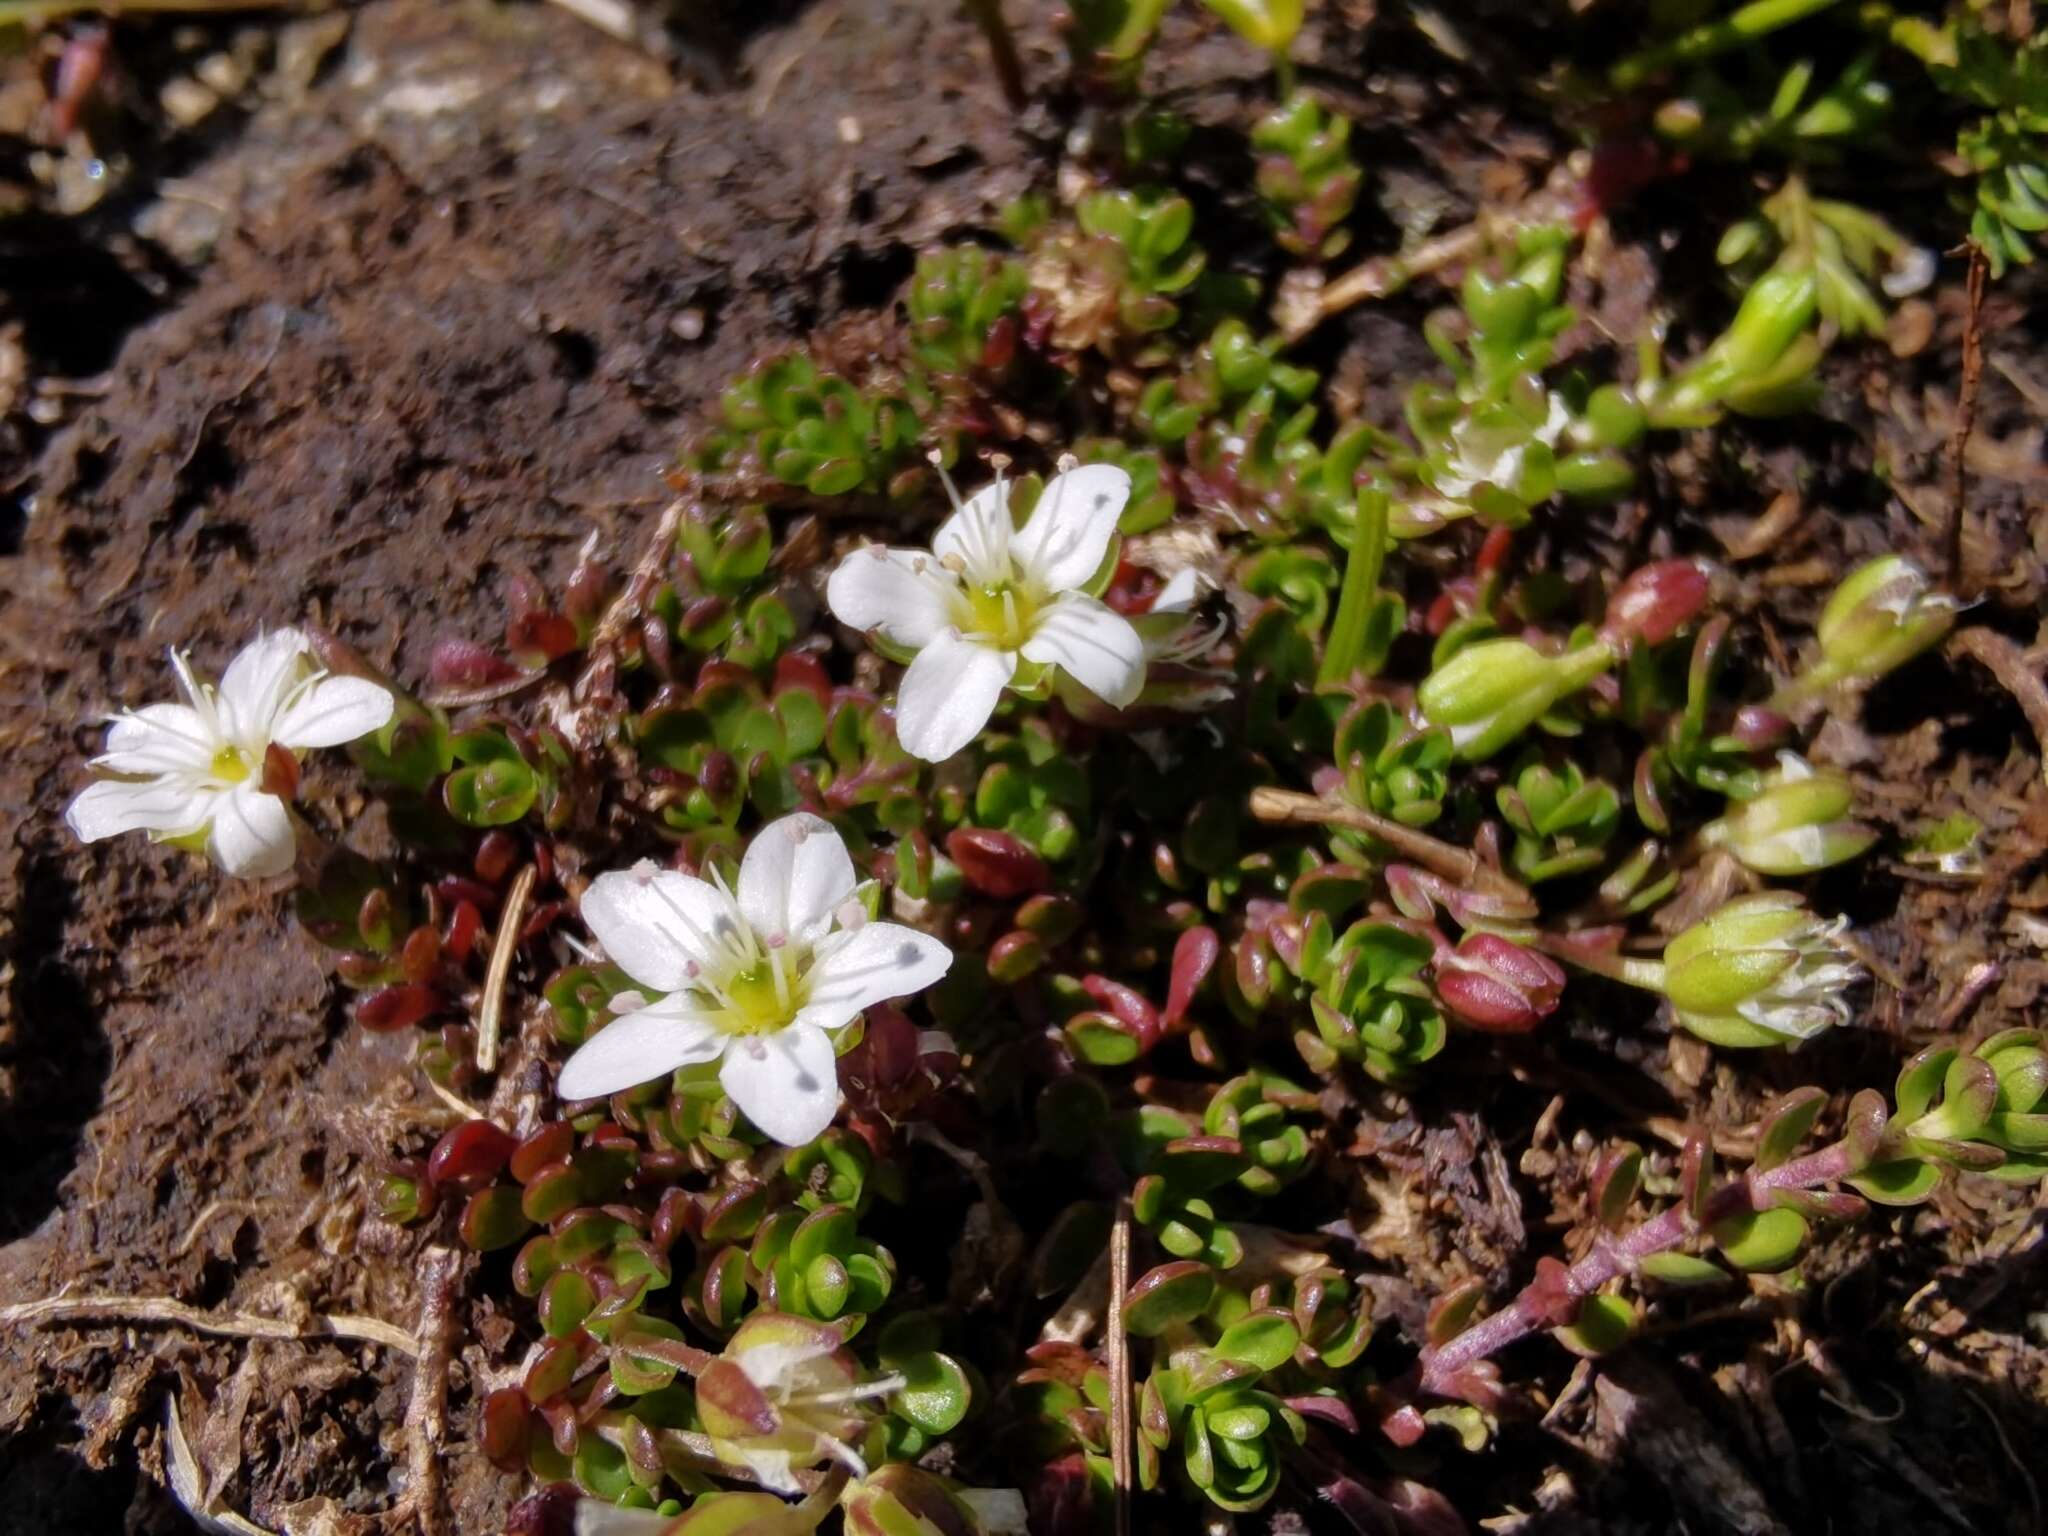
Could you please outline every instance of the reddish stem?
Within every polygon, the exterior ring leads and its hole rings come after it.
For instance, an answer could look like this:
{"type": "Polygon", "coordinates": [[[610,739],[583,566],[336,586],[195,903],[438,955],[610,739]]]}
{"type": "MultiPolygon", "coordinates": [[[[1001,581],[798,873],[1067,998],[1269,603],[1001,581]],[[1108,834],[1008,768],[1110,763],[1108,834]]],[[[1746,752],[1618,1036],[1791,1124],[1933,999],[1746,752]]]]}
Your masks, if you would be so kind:
{"type": "MultiPolygon", "coordinates": [[[[1855,1171],[1848,1143],[1838,1143],[1764,1171],[1753,1170],[1720,1186],[1708,1197],[1697,1224],[1682,1202],[1619,1237],[1603,1233],[1588,1253],[1566,1270],[1560,1288],[1573,1299],[1591,1296],[1616,1277],[1633,1272],[1646,1257],[1678,1247],[1695,1232],[1741,1213],[1769,1209],[1773,1192],[1834,1184],[1855,1171]]],[[[1425,1350],[1419,1363],[1418,1392],[1445,1396],[1460,1373],[1549,1323],[1561,1284],[1554,1277],[1540,1278],[1522,1290],[1509,1306],[1466,1329],[1442,1345],[1425,1350]]]]}

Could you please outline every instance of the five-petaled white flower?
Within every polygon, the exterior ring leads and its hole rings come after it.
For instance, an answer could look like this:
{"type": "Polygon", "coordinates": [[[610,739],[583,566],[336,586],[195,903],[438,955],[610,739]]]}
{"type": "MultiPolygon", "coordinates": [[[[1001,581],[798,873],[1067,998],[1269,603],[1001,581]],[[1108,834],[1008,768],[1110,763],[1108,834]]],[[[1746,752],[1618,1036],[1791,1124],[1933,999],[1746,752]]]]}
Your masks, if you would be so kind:
{"type": "Polygon", "coordinates": [[[1110,465],[1076,466],[1064,459],[1021,530],[1012,523],[1008,483],[1001,478],[962,503],[947,484],[956,509],[936,532],[930,552],[872,547],[850,552],[828,579],[827,603],[841,622],[872,633],[883,648],[914,655],[897,690],[896,727],[900,743],[915,757],[939,762],[966,746],[987,723],[1004,688],[1036,689],[1053,667],[1114,708],[1128,707],[1145,683],[1146,647],[1132,624],[1085,590],[1101,570],[1130,490],[1129,475],[1110,465]]]}
{"type": "Polygon", "coordinates": [[[631,871],[600,875],[580,902],[584,921],[617,965],[657,998],[616,1018],[581,1047],[562,1069],[557,1091],[570,1101],[603,1096],[662,1077],[678,1068],[722,1059],[720,1082],[735,1103],[765,1134],[786,1145],[805,1145],[829,1126],[839,1103],[832,1032],[875,1003],[921,990],[937,981],[951,965],[952,952],[937,939],[902,925],[863,921],[854,866],[840,835],[819,816],[799,812],[766,825],[750,844],[740,867],[736,891],[643,861],[631,871]]]}
{"type": "Polygon", "coordinates": [[[396,708],[390,691],[364,678],[328,675],[315,664],[307,637],[289,627],[259,637],[237,654],[216,687],[195,677],[187,657],[173,648],[169,655],[187,702],[155,704],[121,713],[111,723],[103,753],[90,765],[108,775],[84,789],[68,807],[65,818],[75,835],[88,842],[134,830],[207,852],[230,874],[261,878],[290,870],[297,846],[288,801],[299,751],[348,744],[384,726],[396,708]]]}

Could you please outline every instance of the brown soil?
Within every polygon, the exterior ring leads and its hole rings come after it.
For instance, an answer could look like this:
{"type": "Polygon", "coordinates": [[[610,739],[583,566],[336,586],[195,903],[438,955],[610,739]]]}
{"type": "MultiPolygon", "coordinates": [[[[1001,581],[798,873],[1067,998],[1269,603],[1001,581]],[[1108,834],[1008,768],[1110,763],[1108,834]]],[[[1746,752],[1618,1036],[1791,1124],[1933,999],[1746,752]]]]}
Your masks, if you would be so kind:
{"type": "MultiPolygon", "coordinates": [[[[364,1171],[423,1148],[449,1117],[404,1067],[405,1046],[351,1029],[320,958],[289,924],[281,898],[134,839],[81,851],[60,826],[103,711],[147,698],[171,642],[217,663],[254,627],[309,617],[331,624],[400,677],[419,678],[436,638],[497,630],[507,581],[526,569],[558,582],[588,537],[627,560],[664,493],[659,474],[689,418],[752,358],[844,314],[887,304],[921,245],[975,226],[1051,166],[1058,128],[1040,109],[1013,120],[958,9],[893,0],[827,0],[757,26],[732,24],[688,85],[554,9],[384,0],[363,9],[317,81],[189,150],[175,199],[213,259],[143,298],[28,335],[31,373],[81,376],[112,363],[52,431],[8,426],[24,518],[0,595],[0,1304],[65,1294],[139,1296],[304,1322],[340,1314],[416,1326],[425,1243],[366,1210],[364,1171]]],[[[1929,1207],[1838,1233],[1815,1259],[1804,1296],[1764,1281],[1736,1304],[1678,1313],[1664,1336],[1591,1382],[1554,1351],[1516,1354],[1509,1371],[1553,1403],[1549,1425],[1510,1426],[1505,1456],[1438,1470],[1468,1516],[1539,1509],[1526,1530],[2039,1530],[2035,1450],[2048,1434],[2040,1221],[2025,1195],[1966,1180],[1929,1207]]],[[[1988,825],[1986,869],[1962,883],[1895,866],[1828,881],[1816,900],[1853,916],[1880,976],[1869,1030],[1760,1070],[1637,1039],[1640,1005],[1597,990],[1552,1051],[1474,1052],[1407,1118],[1367,1124],[1380,1152],[1355,1212],[1368,1249],[1425,1291],[1470,1269],[1520,1274],[1583,1213],[1583,1149],[1702,1108],[1731,1128],[1753,1118],[1763,1082],[1884,1083],[1982,960],[2002,967],[1970,1017],[1985,1027],[2033,1019],[2048,981],[2048,793],[2025,715],[1975,661],[1930,657],[1823,739],[1901,831],[1965,809],[1988,825]]],[[[132,1317],[0,1331],[0,1524],[50,1535],[191,1528],[166,1494],[165,1401],[175,1398],[208,1495],[275,1531],[410,1530],[412,1361],[376,1342],[218,1338],[132,1317]]],[[[1745,519],[1781,487],[1804,492],[1806,516],[1772,548],[1736,562],[1746,601],[1796,636],[1842,561],[1888,544],[1940,558],[1963,299],[1943,290],[1925,347],[1898,361],[1867,348],[1839,370],[1826,422],[1683,445],[1660,463],[1651,520],[1596,530],[1600,549],[1641,547],[1645,525],[1745,519]],[[1872,442],[1917,523],[1875,478],[1872,442]]],[[[1504,158],[1538,170],[1556,148],[1543,130],[1464,94],[1495,62],[1461,68],[1403,31],[1369,86],[1341,15],[1321,38],[1327,85],[1360,115],[1362,159],[1469,209],[1504,158]]],[[[1973,453],[1968,567],[1987,590],[1980,620],[2037,645],[2048,543],[2038,425],[2048,366],[2023,305],[2040,284],[1998,290],[1973,453]]],[[[441,1466],[448,1531],[487,1532],[521,1489],[474,1453],[473,1405],[507,1331],[463,1274],[441,1466]]],[[[1314,343],[1376,413],[1416,368],[1426,294],[1351,316],[1314,343]]],[[[1154,59],[1199,122],[1239,121],[1259,93],[1247,53],[1191,25],[1154,59]]],[[[1627,330],[1654,261],[1624,243],[1596,300],[1627,330]]],[[[1027,63],[1051,74],[1051,38],[1027,31],[1027,63]]],[[[44,277],[78,251],[50,245],[44,277]]]]}

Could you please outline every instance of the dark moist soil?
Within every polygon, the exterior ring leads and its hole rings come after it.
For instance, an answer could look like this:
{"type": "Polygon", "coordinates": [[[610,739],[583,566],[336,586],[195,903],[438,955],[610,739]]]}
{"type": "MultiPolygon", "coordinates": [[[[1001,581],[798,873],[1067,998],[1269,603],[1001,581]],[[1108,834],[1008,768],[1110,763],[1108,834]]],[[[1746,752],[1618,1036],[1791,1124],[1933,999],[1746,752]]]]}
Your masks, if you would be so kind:
{"type": "MultiPolygon", "coordinates": [[[[107,235],[121,207],[8,246],[13,334],[58,421],[8,416],[0,463],[22,513],[0,532],[0,1304],[69,1294],[154,1298],[304,1322],[348,1314],[415,1326],[425,1241],[372,1215],[364,1178],[395,1155],[417,1155],[447,1122],[394,1039],[360,1033],[280,896],[133,838],[81,850],[59,823],[105,711],[153,696],[169,643],[217,665],[254,628],[308,618],[330,624],[399,676],[417,679],[442,635],[493,635],[517,574],[559,583],[587,538],[627,562],[666,494],[660,475],[688,421],[750,360],[892,297],[922,244],[986,228],[995,208],[1049,173],[1061,125],[1041,108],[1013,119],[955,7],[853,0],[720,24],[683,80],[551,8],[392,1],[363,8],[317,74],[164,153],[133,196],[165,195],[154,244],[107,235]]],[[[2028,1194],[1966,1179],[1925,1208],[1832,1233],[1791,1285],[1658,1313],[1651,1342],[1592,1372],[1544,1345],[1508,1357],[1538,1409],[1485,1458],[1420,1469],[1491,1530],[2037,1531],[2048,1403],[2041,1222],[2028,1194]]],[[[1386,1269],[1387,1332],[1464,1273],[1515,1284],[1584,1217],[1586,1155],[1606,1137],[1668,1138],[1691,1116],[1740,1132],[1772,1086],[1884,1084],[1906,1053],[1941,1028],[2033,1022],[2048,978],[2048,796],[2026,717],[1976,662],[1937,654],[1903,672],[1821,740],[1900,834],[1963,810],[1987,825],[1984,866],[1964,879],[1886,863],[1824,881],[1816,903],[1852,915],[1879,977],[1865,1030],[1739,1070],[1644,1029],[1641,1003],[1589,984],[1544,1046],[1460,1048],[1417,1102],[1355,1105],[1358,1236],[1386,1269]],[[1983,961],[2001,971],[1961,1022],[1942,1011],[1983,961]]],[[[198,1499],[294,1534],[415,1529],[407,1470],[411,1362],[384,1344],[210,1337],[133,1316],[0,1330],[0,1526],[50,1536],[194,1529],[167,1494],[166,1404],[175,1401],[198,1468],[198,1499]]],[[[1794,645],[1844,563],[1891,546],[1941,562],[1964,302],[1952,286],[1912,313],[1920,331],[1837,362],[1824,420],[1705,436],[1666,453],[1636,509],[1560,531],[1561,552],[1618,563],[1710,529],[1735,575],[1734,601],[1794,645]],[[1764,549],[1743,544],[1749,521],[1780,490],[1801,494],[1804,515],[1764,549]]],[[[1362,214],[1360,251],[1387,249],[1418,206],[1455,220],[1558,152],[1539,108],[1503,93],[1524,39],[1495,12],[1437,42],[1388,24],[1362,66],[1356,6],[1310,28],[1311,78],[1351,112],[1381,206],[1362,214]]],[[[1973,620],[2038,646],[2043,592],[2041,283],[1995,288],[1971,470],[1973,620]]],[[[522,1490],[475,1454],[473,1408],[511,1330],[461,1274],[436,1530],[488,1532],[522,1490]]],[[[1370,414],[1390,421],[1400,385],[1430,364],[1418,329],[1435,289],[1344,317],[1309,344],[1370,414]]],[[[1255,58],[1212,28],[1178,20],[1151,68],[1205,128],[1243,124],[1266,90],[1255,58]]],[[[1601,282],[1576,297],[1619,335],[1633,332],[1666,256],[1622,221],[1601,282]]],[[[1033,78],[1053,76],[1054,42],[1034,17],[1024,31],[1033,78]]],[[[1215,190],[1242,185],[1242,164],[1196,165],[1215,190]]]]}

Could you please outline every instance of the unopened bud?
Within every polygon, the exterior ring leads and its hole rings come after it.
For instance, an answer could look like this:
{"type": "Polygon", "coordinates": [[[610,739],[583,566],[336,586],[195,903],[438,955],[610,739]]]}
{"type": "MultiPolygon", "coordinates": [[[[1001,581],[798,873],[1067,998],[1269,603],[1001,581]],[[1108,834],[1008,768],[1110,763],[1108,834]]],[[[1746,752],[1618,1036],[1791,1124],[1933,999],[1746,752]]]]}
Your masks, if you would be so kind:
{"type": "Polygon", "coordinates": [[[1490,1033],[1524,1033],[1532,1029],[1557,1008],[1566,977],[1564,971],[1551,958],[1491,932],[1472,932],[1436,965],[1436,990],[1446,1009],[1472,1027],[1490,1033]]]}
{"type": "Polygon", "coordinates": [[[1427,720],[1448,730],[1458,756],[1475,762],[1492,756],[1517,738],[1558,703],[1606,671],[1616,658],[1611,644],[1597,641],[1560,657],[1547,657],[1519,638],[1487,640],[1462,648],[1425,680],[1417,691],[1417,705],[1427,720]]]}
{"type": "Polygon", "coordinates": [[[1826,682],[1852,679],[1866,681],[1882,676],[1938,642],[1951,630],[1959,604],[1946,594],[1932,591],[1925,573],[1912,562],[1898,555],[1885,555],[1862,566],[1840,584],[1822,611],[1816,631],[1823,659],[1815,670],[1827,673],[1826,682]]]}
{"type": "Polygon", "coordinates": [[[1638,569],[1625,580],[1609,602],[1602,633],[1617,645],[1639,642],[1654,645],[1665,642],[1696,618],[1708,599],[1710,580],[1708,569],[1701,562],[1681,559],[1656,562],[1638,569]]]}
{"type": "Polygon", "coordinates": [[[1786,876],[1813,872],[1858,857],[1876,840],[1876,831],[1850,818],[1853,794],[1849,781],[1837,774],[1817,771],[1794,754],[1782,753],[1779,768],[1756,796],[1733,806],[1726,814],[1703,829],[1702,837],[1710,845],[1727,847],[1745,866],[1764,874],[1786,876]]]}

